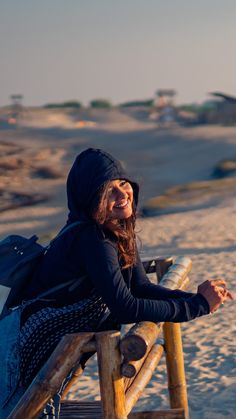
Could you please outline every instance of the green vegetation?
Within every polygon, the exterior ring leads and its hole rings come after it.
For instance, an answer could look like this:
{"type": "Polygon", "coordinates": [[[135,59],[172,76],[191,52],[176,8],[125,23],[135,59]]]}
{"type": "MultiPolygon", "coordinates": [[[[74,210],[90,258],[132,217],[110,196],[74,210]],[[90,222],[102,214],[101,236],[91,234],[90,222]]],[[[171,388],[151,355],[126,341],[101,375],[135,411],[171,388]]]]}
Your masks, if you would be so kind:
{"type": "Polygon", "coordinates": [[[181,111],[197,113],[198,111],[199,105],[198,105],[194,103],[190,104],[185,104],[177,106],[176,108],[181,111]]]}
{"type": "Polygon", "coordinates": [[[93,108],[103,108],[107,109],[112,107],[112,105],[110,101],[105,99],[95,99],[90,102],[90,107],[93,108]]]}
{"type": "Polygon", "coordinates": [[[68,101],[60,103],[51,103],[44,105],[44,108],[50,108],[48,109],[57,108],[74,108],[78,109],[82,107],[82,104],[79,102],[75,100],[71,100],[69,101],[68,101]]]}
{"type": "Polygon", "coordinates": [[[119,106],[122,107],[149,107],[153,106],[154,101],[153,99],[149,99],[147,100],[133,101],[121,103],[119,106]]]}
{"type": "Polygon", "coordinates": [[[62,177],[62,174],[60,170],[56,168],[47,166],[43,166],[39,167],[35,168],[37,169],[32,170],[32,173],[33,177],[36,177],[44,179],[57,179],[62,177]]]}
{"type": "Polygon", "coordinates": [[[213,111],[213,110],[217,109],[218,102],[216,101],[206,101],[201,104],[192,103],[188,104],[185,104],[177,106],[177,109],[181,111],[192,112],[198,114],[202,113],[203,112],[213,111]]]}

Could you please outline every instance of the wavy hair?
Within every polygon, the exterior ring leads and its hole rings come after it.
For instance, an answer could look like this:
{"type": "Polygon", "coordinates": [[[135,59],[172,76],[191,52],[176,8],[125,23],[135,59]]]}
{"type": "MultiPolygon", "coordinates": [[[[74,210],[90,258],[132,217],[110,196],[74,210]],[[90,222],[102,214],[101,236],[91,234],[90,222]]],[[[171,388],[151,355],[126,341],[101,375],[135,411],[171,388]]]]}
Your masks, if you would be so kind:
{"type": "Polygon", "coordinates": [[[106,182],[99,190],[94,198],[90,207],[90,212],[95,222],[110,232],[114,235],[117,243],[118,249],[119,260],[122,268],[123,269],[133,266],[136,262],[136,243],[135,234],[136,212],[136,207],[133,200],[132,207],[132,214],[129,218],[120,220],[107,220],[107,209],[108,193],[110,182],[106,182]]]}

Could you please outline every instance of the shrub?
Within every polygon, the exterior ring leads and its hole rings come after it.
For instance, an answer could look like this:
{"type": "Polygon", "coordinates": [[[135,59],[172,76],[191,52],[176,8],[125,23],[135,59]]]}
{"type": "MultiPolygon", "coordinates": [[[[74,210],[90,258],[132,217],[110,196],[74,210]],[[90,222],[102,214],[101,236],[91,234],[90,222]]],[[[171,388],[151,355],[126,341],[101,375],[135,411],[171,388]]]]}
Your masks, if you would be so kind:
{"type": "Polygon", "coordinates": [[[45,105],[44,108],[73,108],[77,108],[77,109],[82,107],[82,104],[80,102],[73,100],[69,101],[68,101],[60,103],[50,103],[45,105]]]}
{"type": "Polygon", "coordinates": [[[126,102],[119,105],[121,107],[149,107],[153,106],[153,101],[154,103],[153,99],[149,99],[151,100],[146,100],[134,101],[126,102]]]}
{"type": "Polygon", "coordinates": [[[111,102],[109,100],[103,99],[95,99],[90,102],[90,107],[95,108],[111,108],[112,106],[111,102]]]}

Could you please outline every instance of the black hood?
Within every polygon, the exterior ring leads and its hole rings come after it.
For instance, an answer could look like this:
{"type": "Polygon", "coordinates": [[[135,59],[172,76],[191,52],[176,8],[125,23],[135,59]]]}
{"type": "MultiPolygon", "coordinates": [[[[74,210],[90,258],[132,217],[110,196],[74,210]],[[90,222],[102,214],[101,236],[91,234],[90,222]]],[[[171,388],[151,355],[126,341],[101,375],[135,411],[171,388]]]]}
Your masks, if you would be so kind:
{"type": "Polygon", "coordinates": [[[89,210],[88,212],[89,205],[101,186],[108,181],[119,179],[127,179],[131,184],[134,191],[134,202],[137,207],[139,188],[138,184],[130,180],[120,162],[103,150],[90,148],[81,153],[77,156],[69,173],[67,181],[67,195],[69,212],[68,221],[69,223],[78,220],[88,220],[89,216],[89,210]]]}

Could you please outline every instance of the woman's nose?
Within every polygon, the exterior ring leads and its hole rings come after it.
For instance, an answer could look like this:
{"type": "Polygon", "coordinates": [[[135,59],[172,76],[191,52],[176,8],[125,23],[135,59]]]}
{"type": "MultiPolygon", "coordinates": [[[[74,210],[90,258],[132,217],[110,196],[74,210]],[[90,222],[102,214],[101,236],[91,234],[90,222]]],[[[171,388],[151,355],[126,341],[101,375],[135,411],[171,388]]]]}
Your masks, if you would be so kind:
{"type": "Polygon", "coordinates": [[[125,190],[124,190],[120,187],[118,188],[117,189],[117,193],[118,199],[122,199],[127,198],[127,194],[125,190]]]}

